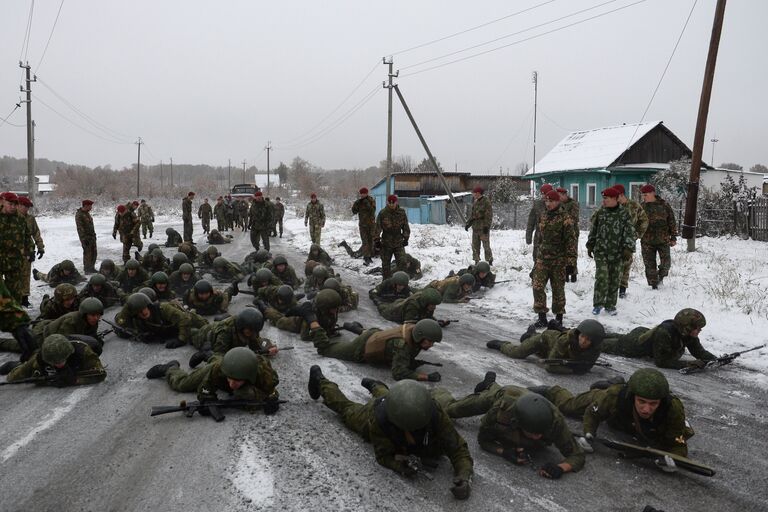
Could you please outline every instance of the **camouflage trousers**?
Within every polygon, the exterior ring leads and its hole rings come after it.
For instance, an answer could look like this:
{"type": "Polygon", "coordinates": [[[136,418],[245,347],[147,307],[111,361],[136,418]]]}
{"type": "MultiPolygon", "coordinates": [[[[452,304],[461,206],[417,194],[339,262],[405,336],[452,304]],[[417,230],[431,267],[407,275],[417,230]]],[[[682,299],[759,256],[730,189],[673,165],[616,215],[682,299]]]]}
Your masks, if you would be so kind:
{"type": "Polygon", "coordinates": [[[32,263],[25,259],[23,262],[23,269],[21,274],[22,280],[20,284],[20,292],[22,297],[28,297],[30,294],[30,284],[31,279],[32,263]]]}
{"type": "Polygon", "coordinates": [[[656,285],[662,279],[668,275],[671,265],[671,260],[670,247],[667,243],[659,244],[651,244],[641,243],[641,248],[643,260],[645,268],[645,274],[649,285],[656,285]],[[657,263],[657,254],[660,261],[657,263]]]}
{"type": "Polygon", "coordinates": [[[320,223],[309,222],[308,227],[309,225],[309,230],[311,242],[320,245],[322,227],[320,223]]]}
{"type": "MultiPolygon", "coordinates": [[[[369,441],[368,430],[371,419],[374,413],[373,408],[374,400],[370,400],[366,404],[362,404],[349,400],[339,388],[337,384],[327,379],[322,379],[320,385],[321,396],[323,397],[324,405],[341,416],[342,421],[346,427],[361,436],[364,440],[369,441]]],[[[373,390],[373,399],[388,395],[388,389],[382,386],[376,386],[373,390]]]]}
{"type": "Polygon", "coordinates": [[[331,341],[326,337],[320,340],[313,340],[313,343],[319,355],[326,357],[342,360],[363,363],[364,359],[365,346],[368,338],[376,332],[380,331],[380,329],[374,328],[365,331],[351,341],[331,341]]]}
{"type": "Polygon", "coordinates": [[[209,233],[210,229],[210,217],[204,215],[201,219],[202,228],[204,233],[209,233]]]}
{"type": "Polygon", "coordinates": [[[193,242],[193,225],[191,219],[183,219],[183,241],[193,242]]]}
{"type": "Polygon", "coordinates": [[[30,321],[29,317],[25,311],[20,305],[17,299],[14,298],[4,282],[2,276],[0,276],[0,330],[7,332],[13,332],[18,326],[28,324],[30,321]]]}
{"type": "Polygon", "coordinates": [[[261,244],[263,244],[265,250],[270,251],[269,229],[256,229],[255,227],[250,230],[250,240],[255,250],[259,250],[261,244]]]}
{"type": "Polygon", "coordinates": [[[169,385],[174,391],[183,392],[196,392],[201,383],[203,382],[210,372],[213,366],[212,364],[206,364],[188,373],[180,368],[171,368],[166,374],[166,380],[169,385]]]}
{"type": "Polygon", "coordinates": [[[0,280],[4,281],[4,286],[9,294],[16,302],[20,302],[24,295],[23,291],[25,279],[24,271],[26,267],[22,264],[19,268],[10,269],[0,272],[0,280]]]}
{"type": "Polygon", "coordinates": [[[391,265],[392,257],[394,256],[396,263],[397,270],[405,270],[407,265],[404,248],[402,246],[392,247],[382,245],[381,251],[380,253],[382,265],[382,273],[383,279],[391,278],[392,274],[391,265]]]}
{"type": "Polygon", "coordinates": [[[595,258],[596,271],[595,272],[595,280],[593,296],[593,307],[603,306],[607,309],[615,309],[618,296],[618,292],[622,271],[622,261],[609,262],[603,259],[595,258]]]}
{"type": "Polygon", "coordinates": [[[518,359],[524,359],[532,354],[536,354],[542,357],[546,357],[548,347],[545,341],[543,333],[531,336],[518,345],[510,342],[502,344],[500,352],[508,357],[518,359]]]}
{"type": "Polygon", "coordinates": [[[601,351],[606,353],[628,357],[636,358],[648,356],[652,356],[652,347],[650,345],[645,345],[638,342],[641,335],[649,331],[648,327],[636,327],[627,334],[623,335],[615,333],[607,333],[601,346],[601,351]]]}
{"type": "Polygon", "coordinates": [[[628,288],[629,275],[634,258],[634,253],[627,258],[623,258],[622,267],[622,272],[620,282],[620,286],[624,288],[628,288]]]}
{"type": "Polygon", "coordinates": [[[478,229],[472,228],[472,247],[473,259],[475,263],[480,262],[480,254],[481,242],[485,257],[485,261],[492,263],[493,261],[493,257],[490,245],[489,234],[483,234],[482,229],[478,229]]]}
{"type": "Polygon", "coordinates": [[[217,226],[217,230],[221,232],[226,230],[226,222],[224,218],[220,217],[216,217],[217,226]]]}
{"type": "Polygon", "coordinates": [[[504,388],[494,382],[488,389],[479,393],[473,393],[461,399],[455,399],[447,389],[440,387],[434,389],[431,393],[434,400],[440,404],[446,411],[451,418],[462,418],[482,415],[489,411],[500,395],[504,393],[504,388]]]}
{"type": "Polygon", "coordinates": [[[280,217],[275,220],[275,225],[274,223],[273,230],[274,236],[278,236],[282,239],[283,231],[283,217],[280,217]]]}
{"type": "Polygon", "coordinates": [[[309,325],[302,316],[296,316],[299,312],[295,307],[293,311],[289,311],[284,314],[275,309],[270,307],[265,312],[264,316],[272,325],[281,330],[299,334],[302,341],[313,341],[309,331],[309,325]]]}
{"type": "Polygon", "coordinates": [[[145,220],[147,221],[141,221],[141,225],[142,235],[145,239],[147,237],[147,233],[149,233],[150,239],[153,235],[153,231],[154,231],[153,225],[153,221],[149,220],[145,220]]]}
{"type": "Polygon", "coordinates": [[[361,249],[363,258],[371,258],[373,255],[373,248],[375,232],[375,224],[359,224],[359,231],[362,245],[361,249]]]}
{"type": "Polygon", "coordinates": [[[81,241],[81,245],[83,250],[83,264],[85,272],[95,272],[96,270],[95,265],[97,257],[97,247],[95,239],[91,240],[81,241]]]}
{"type": "Polygon", "coordinates": [[[566,301],[565,294],[565,264],[561,261],[546,261],[539,258],[535,264],[532,274],[532,279],[533,297],[534,301],[533,308],[536,313],[545,313],[549,311],[547,307],[546,285],[548,281],[552,289],[552,311],[556,314],[564,314],[566,301]]]}
{"type": "Polygon", "coordinates": [[[126,235],[120,234],[120,238],[123,246],[122,253],[122,258],[123,262],[128,261],[131,257],[130,250],[134,245],[140,252],[143,248],[143,244],[137,230],[136,234],[132,233],[126,235]]]}

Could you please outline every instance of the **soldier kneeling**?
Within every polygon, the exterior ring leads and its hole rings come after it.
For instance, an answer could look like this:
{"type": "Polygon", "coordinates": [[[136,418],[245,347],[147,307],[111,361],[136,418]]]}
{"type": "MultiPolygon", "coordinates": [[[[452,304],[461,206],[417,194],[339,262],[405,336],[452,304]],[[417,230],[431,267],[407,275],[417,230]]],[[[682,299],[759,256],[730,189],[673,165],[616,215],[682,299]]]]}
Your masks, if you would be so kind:
{"type": "Polygon", "coordinates": [[[38,385],[49,385],[60,387],[89,384],[103,381],[106,377],[106,372],[97,354],[85,342],[67,339],[63,334],[52,334],[45,338],[41,348],[34,353],[30,359],[23,363],[15,363],[15,368],[8,373],[7,382],[16,382],[28,379],[38,385]]]}

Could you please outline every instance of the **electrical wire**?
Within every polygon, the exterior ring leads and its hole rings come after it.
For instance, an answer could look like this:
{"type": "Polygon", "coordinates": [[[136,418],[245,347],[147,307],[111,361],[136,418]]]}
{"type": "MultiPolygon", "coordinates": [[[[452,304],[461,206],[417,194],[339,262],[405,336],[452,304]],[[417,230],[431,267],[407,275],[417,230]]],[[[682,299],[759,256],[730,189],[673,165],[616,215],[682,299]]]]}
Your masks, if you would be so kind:
{"type": "Polygon", "coordinates": [[[516,131],[514,135],[508,140],[508,142],[503,150],[489,167],[489,169],[493,169],[496,165],[504,156],[511,146],[514,141],[519,137],[522,132],[524,128],[528,123],[532,115],[534,107],[532,105],[528,112],[523,118],[523,120],[519,127],[516,131]]]}
{"type": "Polygon", "coordinates": [[[32,0],[28,16],[28,20],[24,37],[22,47],[20,52],[19,61],[22,61],[22,55],[25,61],[27,55],[30,36],[31,36],[31,28],[33,16],[34,6],[35,1],[32,0]]]}
{"type": "Polygon", "coordinates": [[[0,126],[7,124],[11,126],[18,127],[24,127],[24,125],[18,125],[11,123],[7,121],[14,112],[19,108],[19,104],[16,104],[14,108],[9,113],[0,123],[0,126]]]}
{"type": "Polygon", "coordinates": [[[442,37],[402,50],[389,54],[392,56],[399,55],[418,49],[440,42],[444,41],[493,24],[516,16],[525,13],[554,2],[558,0],[548,0],[546,1],[528,8],[489,21],[464,30],[442,37]]]}
{"type": "Polygon", "coordinates": [[[60,117],[74,126],[91,135],[107,142],[124,145],[129,144],[133,144],[130,142],[124,142],[116,140],[108,139],[96,133],[91,131],[68,118],[46,103],[42,100],[35,94],[33,94],[35,100],[39,102],[60,117]]]}
{"type": "Polygon", "coordinates": [[[43,61],[50,43],[60,15],[63,6],[64,0],[61,0],[59,8],[55,19],[48,38],[44,49],[37,66],[36,66],[35,70],[38,71],[43,61]]]}
{"type": "Polygon", "coordinates": [[[575,131],[575,129],[569,128],[567,128],[563,126],[558,123],[544,112],[542,111],[540,107],[538,109],[538,114],[545,118],[546,119],[552,124],[558,128],[565,131],[570,132],[575,131]]]}
{"type": "MultiPolygon", "coordinates": [[[[637,0],[631,3],[575,22],[525,38],[500,46],[441,64],[405,74],[400,74],[400,78],[414,76],[426,72],[441,68],[446,66],[471,59],[535,39],[596,19],[600,18],[645,2],[648,0],[637,0]]],[[[423,63],[415,64],[408,67],[413,67],[429,61],[424,61],[423,63]]],[[[446,57],[444,56],[429,60],[431,61],[446,57]]],[[[609,0],[606,4],[616,1],[617,0],[609,0]]],[[[454,54],[459,52],[453,52],[454,54]]]]}

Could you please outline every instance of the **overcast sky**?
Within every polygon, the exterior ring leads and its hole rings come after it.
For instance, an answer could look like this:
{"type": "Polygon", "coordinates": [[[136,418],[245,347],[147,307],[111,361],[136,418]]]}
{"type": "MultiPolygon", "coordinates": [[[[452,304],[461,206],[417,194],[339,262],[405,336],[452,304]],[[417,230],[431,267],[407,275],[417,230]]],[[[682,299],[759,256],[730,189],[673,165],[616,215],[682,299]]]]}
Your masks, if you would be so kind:
{"type": "MultiPolygon", "coordinates": [[[[433,152],[445,168],[472,171],[507,170],[532,159],[533,69],[539,73],[538,159],[570,131],[639,121],[691,10],[694,0],[638,0],[400,1],[149,1],[65,0],[44,59],[40,62],[61,0],[36,0],[27,50],[23,49],[31,0],[3,0],[0,10],[0,121],[19,99],[19,56],[26,57],[41,81],[33,85],[33,116],[36,123],[36,156],[82,164],[121,167],[136,161],[136,137],[143,137],[142,163],[155,164],[173,157],[175,163],[243,164],[266,168],[265,144],[273,141],[272,164],[299,156],[323,168],[366,168],[386,157],[387,92],[381,86],[387,71],[380,58],[392,54],[400,76],[397,81],[433,152]],[[530,8],[525,12],[421,48],[406,50],[530,8]],[[424,64],[419,63],[506,36],[499,41],[424,64]],[[629,7],[549,34],[544,33],[625,6],[629,7]],[[519,43],[456,63],[451,61],[515,42],[519,43]],[[80,117],[68,103],[104,128],[80,117]],[[354,90],[348,101],[327,117],[354,90]]],[[[742,0],[727,4],[703,159],[710,162],[713,137],[717,138],[715,162],[734,161],[748,167],[756,163],[768,164],[766,88],[768,60],[768,1],[742,0]]],[[[716,0],[698,0],[687,29],[645,120],[661,120],[691,147],[716,0]]],[[[425,155],[395,96],[394,155],[410,154],[419,162],[425,155]]],[[[0,154],[26,157],[26,130],[7,124],[0,126],[0,154]]],[[[9,124],[25,124],[24,104],[9,117],[9,124]]]]}

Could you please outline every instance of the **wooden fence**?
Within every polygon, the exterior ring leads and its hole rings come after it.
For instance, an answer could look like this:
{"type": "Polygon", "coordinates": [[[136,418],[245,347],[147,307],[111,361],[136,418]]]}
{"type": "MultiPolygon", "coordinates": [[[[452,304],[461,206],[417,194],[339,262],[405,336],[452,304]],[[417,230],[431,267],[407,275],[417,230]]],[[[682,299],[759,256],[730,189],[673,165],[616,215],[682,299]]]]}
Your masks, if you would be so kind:
{"type": "Polygon", "coordinates": [[[752,203],[749,208],[748,223],[748,232],[750,239],[762,241],[768,241],[768,197],[757,197],[752,203]]]}

